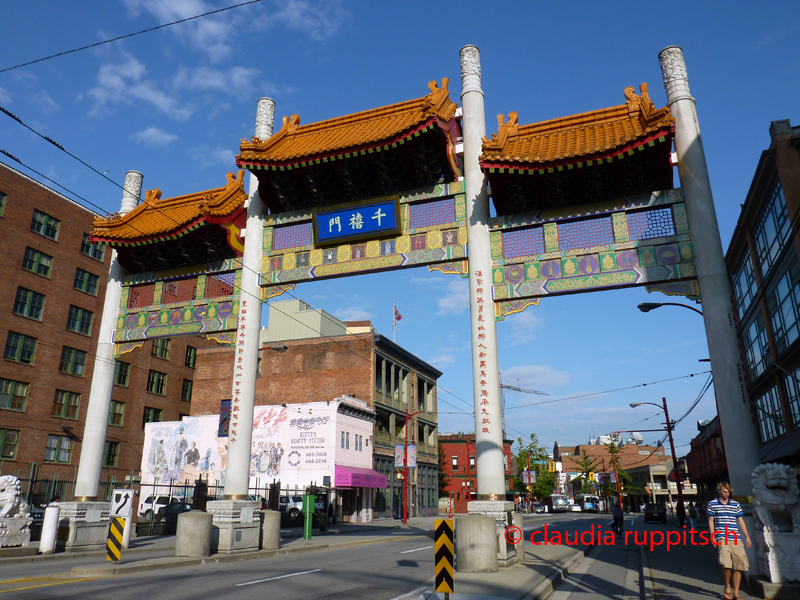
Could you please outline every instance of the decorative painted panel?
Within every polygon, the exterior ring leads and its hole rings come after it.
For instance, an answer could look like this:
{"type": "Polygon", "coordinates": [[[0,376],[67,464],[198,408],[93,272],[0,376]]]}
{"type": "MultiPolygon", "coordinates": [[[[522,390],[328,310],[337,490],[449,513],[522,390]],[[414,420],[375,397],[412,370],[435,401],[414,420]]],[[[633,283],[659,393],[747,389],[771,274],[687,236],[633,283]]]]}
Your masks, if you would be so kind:
{"type": "MultiPolygon", "coordinates": [[[[532,215],[514,215],[492,220],[491,232],[503,247],[493,250],[493,297],[496,303],[496,318],[500,320],[528,306],[528,302],[544,296],[595,290],[606,288],[647,285],[649,289],[667,289],[674,293],[696,290],[696,285],[678,285],[686,282],[693,283],[697,273],[681,190],[668,190],[647,196],[596,207],[595,216],[576,220],[574,207],[562,214],[549,210],[547,216],[553,221],[543,220],[543,213],[532,215]],[[533,251],[523,244],[531,239],[531,232],[542,232],[543,244],[533,251]],[[603,209],[618,206],[622,208],[610,213],[603,209]],[[529,227],[533,223],[542,227],[529,227]]],[[[590,207],[579,207],[584,214],[593,212],[590,207]]]]}
{"type": "MultiPolygon", "coordinates": [[[[416,266],[429,266],[444,262],[446,272],[455,272],[453,265],[467,259],[466,202],[461,181],[449,184],[438,184],[431,187],[398,194],[401,232],[385,234],[375,239],[341,241],[337,244],[320,246],[312,242],[299,247],[280,247],[278,240],[279,232],[290,223],[292,228],[313,223],[317,216],[312,212],[270,215],[265,221],[264,244],[261,273],[261,285],[266,287],[291,285],[297,282],[416,266]]],[[[370,207],[385,199],[373,199],[327,208],[326,214],[359,212],[359,207],[370,207]]]]}

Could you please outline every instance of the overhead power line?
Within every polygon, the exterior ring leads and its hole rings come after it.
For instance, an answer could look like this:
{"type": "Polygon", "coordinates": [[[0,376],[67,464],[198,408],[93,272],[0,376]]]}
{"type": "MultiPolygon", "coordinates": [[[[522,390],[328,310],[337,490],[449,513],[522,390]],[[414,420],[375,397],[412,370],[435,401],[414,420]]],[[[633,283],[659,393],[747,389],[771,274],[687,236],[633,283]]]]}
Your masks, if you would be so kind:
{"type": "Polygon", "coordinates": [[[120,36],[58,53],[23,63],[13,66],[0,69],[0,73],[9,71],[66,55],[132,37],[172,26],[215,14],[227,11],[244,6],[261,2],[263,0],[250,0],[241,3],[211,11],[201,14],[164,24],[120,36]]]}

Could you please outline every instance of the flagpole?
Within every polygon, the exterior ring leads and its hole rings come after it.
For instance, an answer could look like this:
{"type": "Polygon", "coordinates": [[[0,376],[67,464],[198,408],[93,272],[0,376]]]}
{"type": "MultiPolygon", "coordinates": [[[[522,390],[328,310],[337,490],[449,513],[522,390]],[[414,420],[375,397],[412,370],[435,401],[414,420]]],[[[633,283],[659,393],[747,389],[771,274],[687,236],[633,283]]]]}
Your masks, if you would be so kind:
{"type": "Polygon", "coordinates": [[[395,341],[396,321],[397,323],[396,314],[396,306],[394,302],[393,303],[393,310],[392,314],[393,328],[393,343],[397,343],[395,341]]]}

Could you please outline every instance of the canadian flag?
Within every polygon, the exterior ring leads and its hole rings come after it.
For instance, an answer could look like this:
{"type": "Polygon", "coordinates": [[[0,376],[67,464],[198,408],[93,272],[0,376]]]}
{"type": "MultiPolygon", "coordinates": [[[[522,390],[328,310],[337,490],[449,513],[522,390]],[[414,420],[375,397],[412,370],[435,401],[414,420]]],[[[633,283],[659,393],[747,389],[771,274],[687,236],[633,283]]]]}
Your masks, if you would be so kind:
{"type": "Polygon", "coordinates": [[[394,307],[394,315],[395,321],[400,321],[402,318],[395,305],[394,307]]]}

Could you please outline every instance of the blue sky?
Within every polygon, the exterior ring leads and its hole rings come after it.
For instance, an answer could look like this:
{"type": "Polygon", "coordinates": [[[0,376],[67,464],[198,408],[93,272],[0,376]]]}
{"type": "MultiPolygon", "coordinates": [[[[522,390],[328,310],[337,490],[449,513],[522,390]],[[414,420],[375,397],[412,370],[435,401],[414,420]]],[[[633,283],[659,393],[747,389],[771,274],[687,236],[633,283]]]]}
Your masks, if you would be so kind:
{"type": "MultiPolygon", "coordinates": [[[[795,2],[673,2],[647,8],[634,2],[572,3],[311,1],[262,2],[17,69],[0,73],[0,105],[121,185],[128,169],[143,172],[145,189],[160,188],[165,198],[224,185],[242,138],[253,136],[256,100],[265,95],[276,100],[276,118],[297,113],[304,124],[423,96],[429,81],[449,77],[452,100],[460,102],[459,49],[469,43],[480,47],[488,135],[496,131],[496,114],[517,111],[522,124],[622,104],[624,87],[645,82],[657,107],[666,104],[657,53],[667,45],[682,45],[705,146],[724,246],[729,241],[761,151],[769,147],[768,124],[778,118],[800,123],[800,13],[795,2]]],[[[702,318],[688,310],[666,307],[644,315],[636,309],[637,303],[675,300],[635,289],[547,299],[498,325],[500,367],[506,381],[549,393],[548,397],[507,392],[507,434],[513,438],[535,432],[547,446],[585,443],[592,433],[659,427],[659,414],[653,407],[628,408],[629,402],[658,402],[666,395],[673,417],[682,416],[706,382],[708,365],[702,318]],[[670,379],[674,381],[613,392],[607,391],[670,379]]],[[[391,338],[393,300],[403,317],[397,328],[397,342],[443,371],[439,399],[441,432],[473,430],[467,282],[458,277],[413,270],[299,285],[292,294],[343,319],[371,319],[379,331],[391,338]]],[[[4,41],[0,69],[234,4],[240,0],[84,0],[79,3],[7,0],[3,1],[4,41]]],[[[6,116],[0,114],[0,148],[107,212],[119,210],[121,190],[6,116]]],[[[711,391],[675,430],[678,454],[686,453],[697,421],[716,414],[711,391]]],[[[2,161],[41,180],[39,176],[2,156],[2,161]]],[[[644,433],[647,443],[659,438],[658,433],[644,433]]]]}

